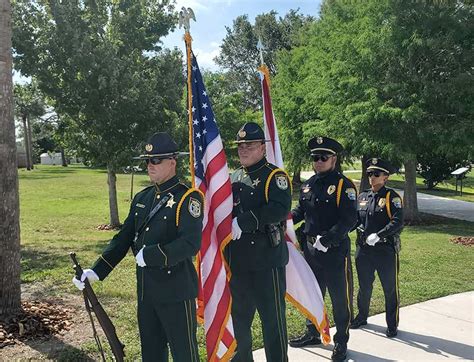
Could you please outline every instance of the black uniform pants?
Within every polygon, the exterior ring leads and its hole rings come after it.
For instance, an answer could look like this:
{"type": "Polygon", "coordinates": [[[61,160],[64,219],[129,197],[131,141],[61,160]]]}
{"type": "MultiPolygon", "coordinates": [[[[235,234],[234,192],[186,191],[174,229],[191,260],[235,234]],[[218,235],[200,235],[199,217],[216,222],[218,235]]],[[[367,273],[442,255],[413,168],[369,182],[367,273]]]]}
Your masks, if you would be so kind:
{"type": "Polygon", "coordinates": [[[232,297],[232,318],[237,346],[237,351],[232,360],[237,361],[253,361],[252,352],[252,341],[251,328],[256,309],[261,319],[266,360],[274,362],[288,360],[287,353],[287,332],[285,308],[286,280],[285,267],[276,267],[276,268],[232,274],[230,285],[232,297]]]}
{"type": "Polygon", "coordinates": [[[195,300],[193,299],[172,303],[154,303],[152,298],[146,298],[138,301],[138,319],[141,343],[142,361],[158,361],[168,362],[168,343],[169,343],[173,360],[176,362],[199,361],[198,347],[196,337],[197,322],[196,319],[196,309],[195,300]]]}
{"type": "Polygon", "coordinates": [[[377,271],[384,293],[385,298],[386,318],[387,326],[392,329],[398,327],[399,315],[399,295],[398,284],[399,258],[392,245],[385,245],[365,246],[363,247],[357,246],[355,260],[359,283],[359,290],[357,298],[358,309],[359,311],[358,318],[362,320],[368,319],[370,302],[373,288],[373,283],[375,279],[375,271],[377,271]]]}
{"type": "MultiPolygon", "coordinates": [[[[334,320],[336,327],[336,333],[333,338],[334,342],[339,343],[347,343],[349,339],[349,328],[352,317],[353,282],[352,277],[352,266],[350,256],[350,251],[344,249],[342,245],[341,247],[331,248],[325,253],[316,250],[314,257],[305,249],[305,257],[313,272],[317,280],[324,298],[328,289],[332,303],[334,320]]],[[[306,320],[306,325],[309,333],[319,336],[319,333],[310,320],[306,320]]]]}

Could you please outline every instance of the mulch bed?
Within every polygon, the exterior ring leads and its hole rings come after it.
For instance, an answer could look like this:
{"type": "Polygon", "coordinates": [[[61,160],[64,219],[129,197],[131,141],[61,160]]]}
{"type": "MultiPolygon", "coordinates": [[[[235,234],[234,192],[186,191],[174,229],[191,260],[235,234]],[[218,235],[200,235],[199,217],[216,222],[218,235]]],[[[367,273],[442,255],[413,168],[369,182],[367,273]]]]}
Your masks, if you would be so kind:
{"type": "Polygon", "coordinates": [[[122,225],[117,226],[113,226],[109,224],[102,224],[97,226],[97,230],[106,231],[116,231],[120,230],[122,225]]]}
{"type": "Polygon", "coordinates": [[[73,310],[58,304],[54,304],[42,301],[22,301],[22,310],[16,315],[0,321],[0,349],[8,345],[12,345],[24,341],[34,339],[48,338],[53,335],[60,334],[65,331],[69,330],[72,324],[71,317],[72,319],[73,310]]]}
{"type": "Polygon", "coordinates": [[[474,237],[465,237],[459,236],[451,239],[450,241],[456,244],[462,244],[460,245],[470,246],[474,245],[474,237]]]}

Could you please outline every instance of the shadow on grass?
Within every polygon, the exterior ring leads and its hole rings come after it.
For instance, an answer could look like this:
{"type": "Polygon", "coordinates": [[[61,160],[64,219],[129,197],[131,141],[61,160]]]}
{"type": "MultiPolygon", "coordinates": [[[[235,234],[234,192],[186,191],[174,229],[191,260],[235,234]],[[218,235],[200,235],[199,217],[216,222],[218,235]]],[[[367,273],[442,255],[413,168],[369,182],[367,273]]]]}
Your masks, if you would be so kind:
{"type": "Polygon", "coordinates": [[[49,360],[62,361],[95,361],[88,354],[81,350],[71,345],[66,343],[60,339],[54,336],[53,336],[45,340],[31,340],[25,342],[29,347],[41,353],[45,358],[49,360]]]}
{"type": "Polygon", "coordinates": [[[472,222],[448,218],[441,216],[423,213],[420,213],[421,220],[415,224],[407,225],[406,226],[414,228],[419,232],[440,233],[448,233],[459,236],[474,236],[474,223],[472,222]]]}
{"type": "Polygon", "coordinates": [[[70,175],[78,172],[79,170],[60,166],[56,168],[38,169],[39,170],[27,171],[19,172],[19,178],[23,180],[35,180],[40,179],[42,180],[47,179],[60,178],[64,178],[70,175]]]}

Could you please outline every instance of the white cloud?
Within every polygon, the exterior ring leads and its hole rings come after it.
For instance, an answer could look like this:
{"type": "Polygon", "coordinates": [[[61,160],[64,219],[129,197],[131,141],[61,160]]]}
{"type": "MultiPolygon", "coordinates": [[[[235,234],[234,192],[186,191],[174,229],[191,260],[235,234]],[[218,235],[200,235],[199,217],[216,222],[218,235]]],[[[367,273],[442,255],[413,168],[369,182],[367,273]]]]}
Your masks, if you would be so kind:
{"type": "Polygon", "coordinates": [[[193,48],[193,51],[196,56],[199,66],[202,70],[206,69],[208,70],[215,71],[219,69],[218,65],[215,63],[213,59],[220,54],[220,51],[219,44],[218,44],[214,42],[212,44],[214,49],[213,49],[209,51],[205,51],[199,48],[193,48]]]}

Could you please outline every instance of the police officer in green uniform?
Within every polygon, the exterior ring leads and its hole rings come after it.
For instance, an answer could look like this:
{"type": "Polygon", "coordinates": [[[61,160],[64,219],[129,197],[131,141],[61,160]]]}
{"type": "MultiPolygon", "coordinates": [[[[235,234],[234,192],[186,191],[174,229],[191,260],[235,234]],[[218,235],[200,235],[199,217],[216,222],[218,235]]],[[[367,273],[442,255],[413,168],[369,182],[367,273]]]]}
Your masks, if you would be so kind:
{"type": "MultiPolygon", "coordinates": [[[[314,137],[308,143],[312,158],[315,175],[302,184],[298,205],[292,212],[295,225],[304,219],[305,225],[303,230],[306,241],[302,243],[305,257],[314,273],[324,296],[327,288],[332,301],[334,318],[337,331],[333,338],[335,343],[332,355],[332,360],[344,360],[346,356],[350,322],[352,317],[352,282],[350,252],[350,240],[348,234],[355,225],[357,217],[356,206],[357,196],[354,184],[347,178],[336,170],[337,155],[344,149],[336,140],[326,137],[314,137]]],[[[298,347],[321,344],[319,333],[314,325],[308,319],[306,334],[289,341],[291,347],[298,347]]]]}
{"type": "Polygon", "coordinates": [[[358,315],[351,324],[351,328],[355,329],[367,324],[370,302],[376,270],[381,282],[385,297],[386,318],[387,328],[386,333],[387,337],[393,337],[397,335],[399,312],[399,294],[398,285],[400,234],[403,227],[403,216],[402,199],[394,190],[385,186],[390,174],[396,172],[396,168],[389,163],[379,158],[374,158],[367,161],[367,172],[371,188],[361,193],[358,200],[357,246],[355,259],[359,283],[359,290],[357,298],[358,310],[358,315]]]}
{"type": "Polygon", "coordinates": [[[232,240],[226,248],[226,257],[232,273],[230,284],[232,299],[232,317],[237,346],[233,361],[252,361],[252,346],[251,325],[257,309],[261,319],[266,357],[267,361],[287,361],[287,332],[285,310],[286,281],[285,266],[288,262],[288,251],[284,235],[284,227],[291,208],[291,184],[286,172],[267,162],[265,155],[265,144],[264,133],[260,126],[250,121],[240,129],[237,135],[238,153],[241,165],[231,176],[234,202],[232,228],[232,240]]]}
{"type": "Polygon", "coordinates": [[[181,154],[172,138],[167,133],[158,133],[152,136],[145,148],[145,153],[138,158],[145,160],[152,185],[139,192],[133,199],[129,213],[119,233],[115,235],[91,269],[84,270],[81,280],[72,280],[80,290],[86,277],[91,282],[104,279],[126,255],[131,248],[136,260],[137,293],[138,297],[138,319],[141,342],[142,361],[168,361],[168,343],[174,361],[199,361],[196,333],[197,326],[195,301],[198,287],[197,275],[192,259],[200,248],[202,225],[203,201],[199,192],[182,184],[176,176],[177,157],[181,154]]]}

